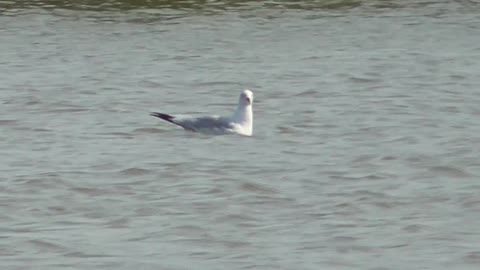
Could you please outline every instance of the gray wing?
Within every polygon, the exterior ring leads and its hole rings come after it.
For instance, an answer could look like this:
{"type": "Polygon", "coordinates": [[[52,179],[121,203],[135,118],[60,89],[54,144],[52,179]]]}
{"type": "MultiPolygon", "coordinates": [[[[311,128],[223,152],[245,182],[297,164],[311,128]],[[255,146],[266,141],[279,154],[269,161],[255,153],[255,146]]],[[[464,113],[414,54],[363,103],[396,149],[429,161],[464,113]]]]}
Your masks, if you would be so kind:
{"type": "Polygon", "coordinates": [[[183,118],[185,119],[178,118],[174,119],[174,122],[179,125],[188,130],[196,131],[205,130],[227,130],[232,128],[232,123],[227,118],[214,116],[204,116],[206,117],[190,118],[183,118]]]}

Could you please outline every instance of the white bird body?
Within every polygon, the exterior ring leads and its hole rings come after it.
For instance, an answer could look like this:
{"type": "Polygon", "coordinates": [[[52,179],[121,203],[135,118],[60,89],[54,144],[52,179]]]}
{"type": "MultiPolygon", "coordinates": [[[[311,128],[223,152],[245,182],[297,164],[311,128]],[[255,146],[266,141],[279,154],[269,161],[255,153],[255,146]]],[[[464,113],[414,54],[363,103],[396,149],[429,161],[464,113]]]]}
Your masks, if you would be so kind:
{"type": "Polygon", "coordinates": [[[253,100],[253,93],[249,90],[244,90],[240,95],[238,105],[236,111],[229,117],[212,116],[194,117],[186,117],[176,116],[155,112],[151,113],[150,115],[157,117],[174,124],[181,126],[186,130],[208,134],[220,135],[223,134],[237,134],[247,136],[252,136],[253,132],[253,112],[252,108],[253,100]]]}

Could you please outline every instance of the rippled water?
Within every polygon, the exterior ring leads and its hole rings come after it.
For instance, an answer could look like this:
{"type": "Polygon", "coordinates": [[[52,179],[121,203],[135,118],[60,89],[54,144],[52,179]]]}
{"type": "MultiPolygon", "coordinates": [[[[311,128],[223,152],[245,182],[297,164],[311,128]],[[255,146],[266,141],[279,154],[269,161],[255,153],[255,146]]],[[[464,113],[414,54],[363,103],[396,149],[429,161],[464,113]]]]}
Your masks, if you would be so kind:
{"type": "Polygon", "coordinates": [[[477,269],[480,265],[480,123],[480,6],[473,1],[319,1],[255,3],[247,1],[207,2],[180,1],[157,4],[107,1],[105,9],[82,1],[0,1],[0,261],[3,269],[421,269],[477,269]],[[226,136],[211,137],[189,133],[147,115],[152,110],[175,114],[228,114],[234,109],[239,92],[247,87],[254,91],[254,137],[226,136]]]}

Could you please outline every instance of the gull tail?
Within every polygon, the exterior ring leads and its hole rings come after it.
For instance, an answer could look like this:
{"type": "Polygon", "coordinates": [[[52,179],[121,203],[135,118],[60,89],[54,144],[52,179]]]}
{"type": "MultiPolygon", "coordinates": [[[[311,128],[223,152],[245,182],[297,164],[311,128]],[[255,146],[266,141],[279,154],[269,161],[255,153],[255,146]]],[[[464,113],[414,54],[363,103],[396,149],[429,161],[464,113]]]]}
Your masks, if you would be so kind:
{"type": "Polygon", "coordinates": [[[174,124],[178,124],[177,125],[179,124],[173,121],[174,117],[170,115],[156,112],[153,112],[149,114],[152,116],[157,117],[164,120],[174,124]]]}

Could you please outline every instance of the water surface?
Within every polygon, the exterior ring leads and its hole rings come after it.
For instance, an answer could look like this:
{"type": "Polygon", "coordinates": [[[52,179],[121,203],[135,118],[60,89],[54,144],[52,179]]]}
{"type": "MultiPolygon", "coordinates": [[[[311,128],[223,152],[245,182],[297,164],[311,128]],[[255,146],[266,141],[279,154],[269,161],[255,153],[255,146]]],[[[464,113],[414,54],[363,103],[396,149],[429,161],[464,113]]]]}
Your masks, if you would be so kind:
{"type": "Polygon", "coordinates": [[[473,1],[277,1],[260,3],[249,1],[165,1],[155,4],[148,1],[108,1],[99,6],[93,1],[0,1],[0,259],[3,269],[433,269],[478,269],[480,262],[480,202],[478,177],[480,173],[480,91],[480,6],[473,1]],[[234,110],[239,92],[247,87],[255,92],[254,137],[226,136],[209,137],[190,133],[149,116],[151,110],[175,114],[227,114],[234,110]]]}

